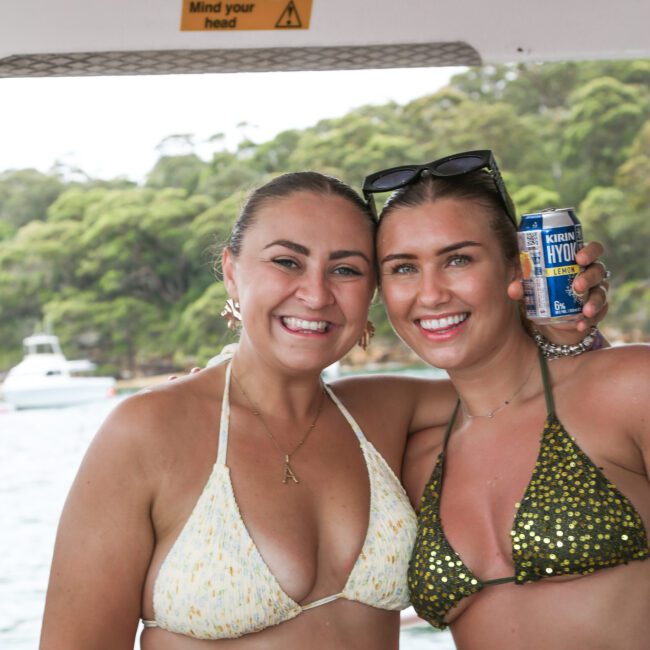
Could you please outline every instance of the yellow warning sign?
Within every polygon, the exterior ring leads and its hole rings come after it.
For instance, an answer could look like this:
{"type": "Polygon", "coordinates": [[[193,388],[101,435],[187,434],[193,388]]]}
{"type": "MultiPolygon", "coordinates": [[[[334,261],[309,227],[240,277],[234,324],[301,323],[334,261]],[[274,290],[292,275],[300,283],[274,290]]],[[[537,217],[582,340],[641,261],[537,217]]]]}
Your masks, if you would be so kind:
{"type": "Polygon", "coordinates": [[[290,0],[274,27],[279,28],[299,28],[303,25],[294,2],[290,0]]]}
{"type": "Polygon", "coordinates": [[[189,0],[182,0],[182,8],[181,31],[226,31],[249,30],[274,30],[309,29],[311,15],[312,0],[255,0],[251,2],[234,2],[223,0],[208,2],[189,0]]]}

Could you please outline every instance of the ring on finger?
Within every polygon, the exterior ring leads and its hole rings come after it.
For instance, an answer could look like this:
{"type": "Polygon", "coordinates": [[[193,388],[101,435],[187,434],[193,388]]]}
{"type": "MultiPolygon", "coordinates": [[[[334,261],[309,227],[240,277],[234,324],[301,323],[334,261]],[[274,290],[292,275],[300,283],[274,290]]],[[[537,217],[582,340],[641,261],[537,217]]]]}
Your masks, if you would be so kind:
{"type": "Polygon", "coordinates": [[[609,297],[610,285],[608,281],[603,281],[597,285],[603,292],[604,294],[605,303],[607,302],[609,297]]]}

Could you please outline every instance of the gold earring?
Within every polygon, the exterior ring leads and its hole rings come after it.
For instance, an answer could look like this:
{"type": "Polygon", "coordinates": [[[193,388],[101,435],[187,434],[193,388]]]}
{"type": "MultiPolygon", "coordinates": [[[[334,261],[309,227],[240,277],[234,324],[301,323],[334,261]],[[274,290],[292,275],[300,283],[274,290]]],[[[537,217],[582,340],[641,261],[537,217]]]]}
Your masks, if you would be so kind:
{"type": "Polygon", "coordinates": [[[238,301],[229,298],[226,301],[223,309],[220,314],[224,319],[229,330],[236,331],[241,321],[240,305],[239,305],[238,301]]]}
{"type": "Polygon", "coordinates": [[[368,347],[372,338],[375,333],[375,327],[372,321],[368,320],[360,338],[358,341],[358,345],[365,351],[368,347]]]}

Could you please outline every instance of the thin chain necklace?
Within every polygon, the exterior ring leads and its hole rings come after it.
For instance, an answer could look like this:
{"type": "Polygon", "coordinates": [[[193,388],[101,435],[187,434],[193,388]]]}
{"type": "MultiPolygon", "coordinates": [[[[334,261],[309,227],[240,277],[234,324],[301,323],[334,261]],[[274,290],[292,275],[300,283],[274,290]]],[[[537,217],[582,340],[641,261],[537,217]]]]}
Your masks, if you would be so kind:
{"type": "Polygon", "coordinates": [[[232,375],[238,388],[250,405],[253,415],[259,418],[268,436],[271,440],[276,448],[284,456],[284,462],[282,483],[286,484],[290,481],[296,484],[301,483],[290,464],[291,458],[304,444],[316,425],[323,409],[325,393],[325,389],[321,382],[321,395],[319,405],[315,417],[302,438],[294,448],[293,450],[288,453],[280,446],[263,416],[261,411],[254,401],[247,394],[237,377],[233,371],[232,375]]]}
{"type": "Polygon", "coordinates": [[[514,398],[518,396],[528,382],[535,364],[536,355],[534,355],[532,363],[530,365],[529,369],[523,382],[511,396],[497,407],[494,409],[486,413],[473,415],[468,412],[462,399],[460,400],[463,413],[468,419],[485,418],[491,419],[499,412],[511,404],[514,398]]]}

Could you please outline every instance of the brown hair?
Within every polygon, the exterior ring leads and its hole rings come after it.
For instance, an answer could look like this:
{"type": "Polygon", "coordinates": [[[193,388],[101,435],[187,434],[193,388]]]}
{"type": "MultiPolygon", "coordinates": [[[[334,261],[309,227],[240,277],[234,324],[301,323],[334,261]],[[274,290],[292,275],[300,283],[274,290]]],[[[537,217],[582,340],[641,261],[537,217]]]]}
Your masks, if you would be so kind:
{"type": "Polygon", "coordinates": [[[353,189],[337,178],[313,171],[301,171],[288,173],[278,176],[251,193],[242,208],[234,226],[227,245],[236,258],[240,253],[244,236],[249,227],[254,223],[258,211],[268,202],[285,198],[297,192],[312,192],[317,194],[341,197],[355,206],[371,225],[373,236],[376,228],[376,223],[367,205],[353,189]]]}
{"type": "Polygon", "coordinates": [[[498,239],[506,261],[512,264],[518,260],[517,232],[516,228],[506,213],[502,198],[493,179],[487,171],[479,170],[474,172],[448,178],[436,177],[423,173],[417,181],[398,190],[390,196],[381,213],[379,223],[397,209],[403,207],[414,207],[437,199],[450,198],[472,201],[486,208],[490,215],[490,226],[498,239]]]}

